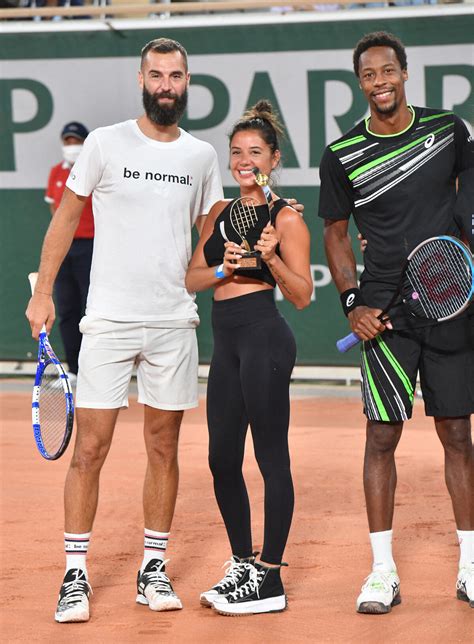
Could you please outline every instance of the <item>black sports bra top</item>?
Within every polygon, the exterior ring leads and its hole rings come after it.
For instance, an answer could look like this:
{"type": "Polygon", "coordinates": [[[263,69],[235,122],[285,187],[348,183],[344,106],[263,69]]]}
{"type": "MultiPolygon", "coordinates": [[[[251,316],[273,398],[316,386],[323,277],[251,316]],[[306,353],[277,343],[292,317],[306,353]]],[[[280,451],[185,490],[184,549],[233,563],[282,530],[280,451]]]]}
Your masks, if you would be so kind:
{"type": "MultiPolygon", "coordinates": [[[[225,207],[215,221],[213,232],[205,244],[203,249],[205,260],[209,266],[217,266],[222,263],[225,249],[224,245],[226,241],[232,241],[240,245],[242,241],[239,235],[233,227],[230,221],[230,213],[232,206],[236,200],[232,200],[225,207]]],[[[263,204],[255,207],[258,220],[255,226],[246,233],[246,238],[252,250],[259,238],[262,230],[268,222],[269,216],[267,205],[263,204]]],[[[249,278],[265,282],[275,287],[276,283],[274,278],[266,263],[262,261],[262,265],[261,269],[255,270],[245,270],[237,269],[234,274],[243,275],[249,278]]],[[[270,220],[274,226],[278,214],[281,209],[288,205],[284,199],[279,199],[272,204],[270,220]]],[[[280,256],[279,246],[277,246],[276,253],[280,256]]]]}

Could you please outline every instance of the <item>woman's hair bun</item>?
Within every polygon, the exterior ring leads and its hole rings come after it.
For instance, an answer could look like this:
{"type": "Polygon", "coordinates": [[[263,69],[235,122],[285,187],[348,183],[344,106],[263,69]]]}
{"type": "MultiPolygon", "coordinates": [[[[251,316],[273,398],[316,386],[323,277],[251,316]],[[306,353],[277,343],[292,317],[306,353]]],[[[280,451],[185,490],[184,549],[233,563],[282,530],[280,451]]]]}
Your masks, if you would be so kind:
{"type": "Polygon", "coordinates": [[[247,110],[243,115],[242,120],[247,121],[251,121],[255,119],[261,119],[268,122],[275,132],[277,136],[281,136],[285,133],[283,127],[279,120],[278,115],[275,111],[271,103],[268,99],[260,99],[257,103],[247,110]]]}

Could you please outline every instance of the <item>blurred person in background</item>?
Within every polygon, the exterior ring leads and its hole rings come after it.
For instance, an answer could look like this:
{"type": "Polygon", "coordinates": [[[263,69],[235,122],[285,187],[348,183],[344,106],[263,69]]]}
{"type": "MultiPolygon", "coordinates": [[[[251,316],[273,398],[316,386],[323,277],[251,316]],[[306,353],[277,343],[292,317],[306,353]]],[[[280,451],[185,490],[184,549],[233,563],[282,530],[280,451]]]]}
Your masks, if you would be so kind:
{"type": "MultiPolygon", "coordinates": [[[[85,5],[84,0],[24,0],[24,3],[20,6],[25,6],[33,9],[37,8],[54,7],[81,7],[85,5]]],[[[35,21],[48,20],[59,21],[67,16],[54,16],[48,17],[40,16],[36,16],[32,19],[35,21]]],[[[90,18],[90,16],[83,15],[85,16],[71,16],[71,18],[90,18]]],[[[86,4],[92,4],[90,2],[86,4]]]]}
{"type": "MultiPolygon", "coordinates": [[[[64,347],[71,382],[75,385],[78,369],[78,359],[82,336],[78,325],[85,311],[90,275],[93,248],[94,226],[91,195],[86,200],[71,246],[62,263],[56,279],[54,289],[58,312],[60,333],[64,347]]],[[[49,204],[52,217],[59,206],[70,171],[81,151],[88,132],[87,128],[79,122],[70,122],[65,125],[61,133],[63,160],[51,169],[44,201],[49,204]]]]}
{"type": "Polygon", "coordinates": [[[84,0],[30,0],[26,5],[33,8],[51,7],[55,7],[84,6],[84,0]]]}

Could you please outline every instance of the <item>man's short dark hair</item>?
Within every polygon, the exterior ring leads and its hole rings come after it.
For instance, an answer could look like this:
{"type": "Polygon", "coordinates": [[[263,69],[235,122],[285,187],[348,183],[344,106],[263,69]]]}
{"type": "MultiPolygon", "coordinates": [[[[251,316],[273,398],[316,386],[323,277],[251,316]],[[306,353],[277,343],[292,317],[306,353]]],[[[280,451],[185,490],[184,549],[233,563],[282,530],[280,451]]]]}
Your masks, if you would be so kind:
{"type": "Polygon", "coordinates": [[[375,47],[389,47],[394,50],[402,70],[407,70],[407,55],[403,44],[399,38],[389,32],[379,31],[366,34],[357,44],[353,53],[353,63],[355,75],[359,78],[359,63],[361,55],[370,48],[375,47]]]}
{"type": "Polygon", "coordinates": [[[177,41],[167,38],[159,38],[151,41],[144,46],[141,52],[141,67],[146,56],[150,51],[163,54],[171,53],[175,51],[180,52],[184,60],[186,71],[188,71],[188,62],[186,49],[177,41]]]}

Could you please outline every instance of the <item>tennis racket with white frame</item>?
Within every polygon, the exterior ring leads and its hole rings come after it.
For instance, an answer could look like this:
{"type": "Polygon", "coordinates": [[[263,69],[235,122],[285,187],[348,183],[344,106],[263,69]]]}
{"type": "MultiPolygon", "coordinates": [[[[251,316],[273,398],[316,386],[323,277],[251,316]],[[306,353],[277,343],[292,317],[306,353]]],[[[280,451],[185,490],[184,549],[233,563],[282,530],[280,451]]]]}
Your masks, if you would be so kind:
{"type": "MultiPolygon", "coordinates": [[[[68,445],[72,434],[74,418],[74,404],[71,386],[68,376],[52,348],[44,325],[39,336],[38,360],[32,397],[32,422],[35,441],[40,454],[47,460],[56,460],[64,453],[68,445]]],[[[30,273],[28,277],[33,294],[38,274],[30,273]]]]}

